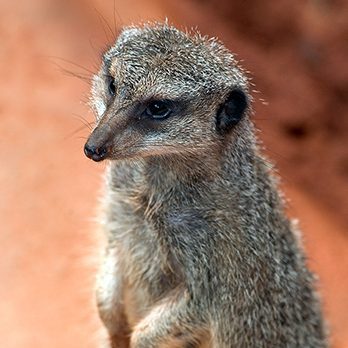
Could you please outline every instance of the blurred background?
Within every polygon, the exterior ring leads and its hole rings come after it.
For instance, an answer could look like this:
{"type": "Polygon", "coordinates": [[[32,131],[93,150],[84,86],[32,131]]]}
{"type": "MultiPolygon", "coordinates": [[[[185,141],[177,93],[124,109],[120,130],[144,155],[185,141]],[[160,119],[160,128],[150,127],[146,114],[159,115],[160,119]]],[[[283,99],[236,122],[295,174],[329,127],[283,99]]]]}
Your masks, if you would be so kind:
{"type": "Polygon", "coordinates": [[[344,0],[125,0],[52,0],[10,1],[1,0],[0,5],[0,145],[2,162],[0,168],[0,328],[1,346],[5,348],[44,347],[56,348],[99,347],[103,335],[94,304],[94,278],[103,239],[95,229],[94,219],[104,166],[85,159],[82,149],[93,116],[87,106],[90,76],[97,69],[102,51],[114,40],[115,34],[124,25],[151,20],[168,20],[179,27],[196,27],[204,34],[219,37],[236,54],[255,82],[254,100],[255,119],[267,155],[277,164],[283,188],[289,199],[289,215],[299,218],[310,267],[321,277],[318,286],[331,332],[332,348],[348,348],[348,190],[347,186],[348,172],[348,2],[344,0]]]}

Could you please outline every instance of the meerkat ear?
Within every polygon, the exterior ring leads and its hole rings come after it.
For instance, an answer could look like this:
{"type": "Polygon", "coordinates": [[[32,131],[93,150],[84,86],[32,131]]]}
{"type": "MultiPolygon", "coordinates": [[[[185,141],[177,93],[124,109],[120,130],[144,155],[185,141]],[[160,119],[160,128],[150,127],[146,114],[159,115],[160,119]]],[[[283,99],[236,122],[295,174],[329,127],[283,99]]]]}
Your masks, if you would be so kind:
{"type": "Polygon", "coordinates": [[[218,131],[222,132],[226,132],[238,123],[242,118],[245,112],[248,105],[247,95],[240,89],[233,89],[228,96],[222,105],[219,107],[216,118],[216,123],[218,131]]]}

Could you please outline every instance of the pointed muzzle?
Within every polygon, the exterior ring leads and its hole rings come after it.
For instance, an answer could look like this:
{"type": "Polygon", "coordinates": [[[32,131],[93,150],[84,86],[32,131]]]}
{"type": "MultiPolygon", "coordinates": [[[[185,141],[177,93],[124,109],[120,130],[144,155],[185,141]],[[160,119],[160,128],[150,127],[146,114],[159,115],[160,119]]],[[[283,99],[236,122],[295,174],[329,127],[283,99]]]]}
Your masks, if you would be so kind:
{"type": "Polygon", "coordinates": [[[84,152],[87,157],[97,162],[98,162],[106,158],[110,149],[111,141],[113,136],[111,127],[107,124],[102,124],[104,125],[97,126],[91,134],[88,139],[84,147],[84,152]]]}

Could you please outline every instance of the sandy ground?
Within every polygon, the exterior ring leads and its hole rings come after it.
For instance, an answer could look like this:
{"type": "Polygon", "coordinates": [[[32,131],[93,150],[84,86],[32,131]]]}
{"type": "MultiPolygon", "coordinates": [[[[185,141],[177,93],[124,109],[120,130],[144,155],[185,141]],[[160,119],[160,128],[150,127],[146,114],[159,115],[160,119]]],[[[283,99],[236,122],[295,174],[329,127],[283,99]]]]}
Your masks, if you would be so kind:
{"type": "MultiPolygon", "coordinates": [[[[105,33],[95,7],[113,24],[113,1],[54,1],[34,0],[20,3],[4,1],[0,2],[0,72],[1,76],[0,93],[1,132],[0,143],[2,163],[0,170],[1,193],[0,204],[1,229],[0,238],[0,335],[3,348],[46,347],[99,347],[103,335],[94,304],[93,284],[102,238],[95,233],[93,219],[104,166],[93,163],[84,157],[82,149],[88,131],[81,118],[92,121],[93,117],[85,105],[88,88],[86,81],[69,77],[58,65],[84,75],[89,73],[61,59],[68,60],[94,70],[109,33],[105,33]]],[[[309,254],[309,263],[321,278],[320,289],[327,317],[331,324],[333,348],[348,347],[348,276],[347,236],[338,217],[332,212],[327,211],[325,203],[317,200],[294,181],[284,181],[286,191],[291,198],[290,212],[301,220],[306,248],[309,254]]],[[[134,21],[168,17],[176,24],[202,24],[206,18],[203,10],[196,11],[195,3],[180,2],[175,5],[164,2],[132,0],[125,3],[115,1],[117,26],[134,21]]],[[[223,24],[218,24],[211,30],[228,34],[223,24]]]]}

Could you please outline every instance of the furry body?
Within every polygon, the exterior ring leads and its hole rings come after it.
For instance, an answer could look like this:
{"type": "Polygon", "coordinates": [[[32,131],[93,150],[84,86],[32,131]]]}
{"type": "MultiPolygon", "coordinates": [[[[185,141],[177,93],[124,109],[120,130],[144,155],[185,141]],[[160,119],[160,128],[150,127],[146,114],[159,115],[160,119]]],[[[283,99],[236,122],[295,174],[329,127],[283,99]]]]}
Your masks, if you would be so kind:
{"type": "Polygon", "coordinates": [[[112,347],[153,348],[179,347],[232,348],[263,347],[326,347],[320,310],[313,288],[312,274],[306,268],[304,257],[290,223],[283,213],[282,201],[267,163],[259,153],[252,124],[250,120],[250,99],[247,80],[231,54],[220,43],[197,36],[191,36],[166,25],[126,29],[105,56],[100,73],[95,77],[92,100],[97,113],[98,123],[87,144],[99,157],[101,145],[106,158],[111,160],[107,169],[103,224],[108,240],[105,261],[99,276],[97,297],[101,317],[109,332],[112,347]],[[230,111],[221,112],[225,100],[235,87],[247,95],[248,105],[241,119],[231,125],[226,118],[230,111]],[[150,100],[169,100],[174,100],[170,118],[158,122],[145,118],[142,105],[148,105],[150,100]],[[109,96],[105,85],[112,74],[112,90],[109,96]]]}

